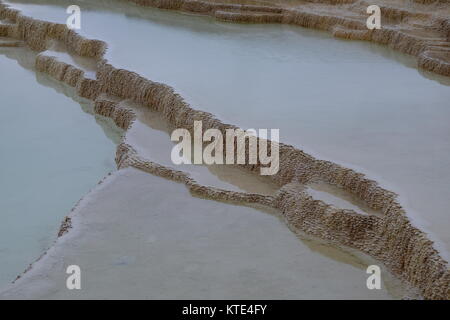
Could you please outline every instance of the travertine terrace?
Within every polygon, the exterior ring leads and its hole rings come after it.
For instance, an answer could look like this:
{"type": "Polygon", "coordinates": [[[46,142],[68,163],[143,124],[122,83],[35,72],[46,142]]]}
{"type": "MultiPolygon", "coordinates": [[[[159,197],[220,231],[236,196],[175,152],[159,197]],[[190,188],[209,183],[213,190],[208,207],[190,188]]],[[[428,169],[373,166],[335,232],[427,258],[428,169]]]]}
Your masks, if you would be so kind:
{"type": "MultiPolygon", "coordinates": [[[[450,272],[446,261],[441,257],[425,234],[412,225],[394,193],[379,186],[377,182],[369,179],[364,175],[331,162],[317,159],[289,145],[280,144],[280,171],[271,178],[280,188],[274,196],[233,192],[200,185],[185,173],[143,160],[131,146],[122,143],[117,150],[116,161],[118,168],[133,167],[183,183],[193,192],[212,199],[236,201],[242,203],[256,203],[279,209],[289,227],[337,244],[357,249],[382,262],[397,276],[419,290],[425,299],[449,299],[450,272]],[[353,211],[338,209],[319,200],[315,200],[304,191],[305,185],[318,182],[331,184],[357,196],[371,208],[382,212],[381,216],[364,216],[353,211]]],[[[152,109],[162,115],[168,123],[174,127],[192,129],[194,120],[202,120],[204,129],[216,128],[222,131],[235,126],[223,123],[212,115],[192,108],[170,87],[144,78],[135,73],[114,67],[103,57],[108,45],[100,40],[87,39],[70,30],[64,25],[41,21],[21,15],[20,12],[0,3],[0,36],[11,38],[7,44],[20,42],[36,51],[46,50],[52,40],[64,44],[68,52],[98,60],[96,79],[87,79],[82,70],[47,56],[39,55],[36,60],[36,69],[75,88],[79,96],[95,101],[95,112],[113,119],[120,128],[127,129],[132,125],[135,118],[133,111],[121,107],[117,101],[129,100],[152,109]]],[[[364,2],[331,4],[315,3],[292,3],[288,5],[248,5],[226,4],[190,1],[164,1],[154,2],[142,0],[138,4],[209,14],[221,19],[238,22],[269,22],[286,23],[328,30],[337,36],[352,39],[364,39],[386,44],[394,49],[417,56],[420,67],[444,75],[450,75],[450,55],[448,38],[450,34],[450,23],[443,13],[448,12],[448,5],[444,3],[414,5],[412,9],[401,9],[405,3],[399,1],[398,6],[380,4],[386,22],[382,30],[368,31],[365,27],[364,2]]],[[[60,236],[70,228],[70,217],[63,224],[60,236]]],[[[259,172],[259,165],[242,167],[255,173],[259,172]]]]}
{"type": "Polygon", "coordinates": [[[450,76],[450,5],[448,1],[408,0],[392,1],[377,0],[373,1],[337,0],[289,1],[235,1],[223,3],[219,1],[163,0],[159,1],[143,0],[128,0],[144,6],[150,6],[209,15],[221,20],[234,22],[249,23],[277,23],[298,25],[304,27],[325,30],[340,38],[371,41],[389,46],[391,48],[417,57],[420,68],[446,76],[450,76]],[[375,4],[381,8],[382,20],[382,28],[378,30],[368,30],[366,26],[367,15],[366,10],[368,6],[375,4]]]}

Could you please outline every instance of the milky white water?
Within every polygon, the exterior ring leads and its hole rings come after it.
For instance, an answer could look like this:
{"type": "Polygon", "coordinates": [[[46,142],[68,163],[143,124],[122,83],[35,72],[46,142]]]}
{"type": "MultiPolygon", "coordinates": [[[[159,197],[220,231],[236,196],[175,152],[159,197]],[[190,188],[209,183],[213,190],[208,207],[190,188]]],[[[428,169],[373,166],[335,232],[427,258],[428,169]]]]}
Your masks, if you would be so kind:
{"type": "Polygon", "coordinates": [[[33,70],[28,70],[17,63],[16,58],[23,64],[35,58],[21,49],[1,49],[0,54],[0,137],[0,287],[9,283],[48,248],[56,237],[61,222],[80,198],[96,185],[99,180],[114,168],[115,143],[105,135],[105,130],[112,139],[117,135],[111,128],[111,124],[99,117],[95,118],[88,113],[91,107],[85,103],[80,104],[64,94],[64,87],[41,75],[36,76],[33,70]]]}

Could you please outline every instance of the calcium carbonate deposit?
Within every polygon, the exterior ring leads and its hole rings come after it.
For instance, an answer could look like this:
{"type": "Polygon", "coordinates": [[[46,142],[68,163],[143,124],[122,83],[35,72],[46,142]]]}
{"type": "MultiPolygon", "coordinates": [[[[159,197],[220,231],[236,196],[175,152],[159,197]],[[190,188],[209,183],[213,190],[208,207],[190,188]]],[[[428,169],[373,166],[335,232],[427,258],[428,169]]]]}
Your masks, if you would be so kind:
{"type": "MultiPolygon", "coordinates": [[[[123,196],[123,203],[142,203],[135,214],[144,214],[154,203],[139,202],[135,197],[154,182],[144,182],[148,173],[183,184],[196,197],[274,210],[292,231],[364,254],[365,259],[374,259],[421,296],[428,299],[448,299],[450,278],[446,257],[449,246],[446,183],[449,177],[448,104],[450,93],[448,86],[448,46],[449,24],[445,17],[446,5],[431,5],[408,11],[386,5],[385,16],[388,22],[381,30],[369,31],[362,26],[364,1],[337,5],[312,3],[299,7],[293,1],[289,6],[224,4],[195,1],[160,1],[157,6],[204,14],[232,22],[273,22],[281,25],[240,25],[213,22],[210,17],[192,17],[147,9],[123,2],[99,1],[85,5],[82,30],[76,32],[65,27],[65,4],[46,1],[45,5],[14,3],[15,9],[0,3],[0,35],[9,39],[8,45],[22,45],[39,54],[35,59],[35,69],[72,88],[78,96],[91,101],[95,113],[109,118],[126,133],[118,147],[115,159],[119,172],[107,180],[107,186],[87,196],[72,214],[65,219],[54,247],[13,285],[3,292],[3,297],[30,297],[47,288],[58,297],[67,295],[57,290],[62,266],[76,258],[95,265],[105,263],[96,251],[72,250],[65,259],[60,257],[72,239],[78,248],[89,248],[98,239],[98,252],[109,252],[101,243],[111,236],[102,211],[113,203],[108,199],[123,196]],[[233,169],[175,167],[160,153],[171,145],[162,142],[172,128],[185,128],[193,132],[193,121],[202,121],[204,129],[214,128],[224,132],[235,127],[280,128],[282,142],[291,144],[280,144],[280,172],[266,179],[251,177],[259,173],[261,165],[242,165],[233,169]],[[327,35],[284,24],[292,24],[330,31],[334,36],[373,41],[410,55],[395,54],[385,48],[371,44],[332,40],[327,35]],[[82,224],[82,217],[92,210],[91,205],[100,208],[92,230],[82,224]],[[415,64],[433,73],[418,73],[415,64]],[[246,171],[243,176],[234,170],[246,171]]],[[[138,251],[135,257],[115,257],[119,264],[135,266],[137,275],[144,266],[138,251]]],[[[107,276],[87,295],[99,298],[109,292],[107,276]]],[[[235,272],[261,276],[265,271],[245,267],[245,259],[235,272]]],[[[142,245],[143,229],[134,236],[126,236],[126,243],[142,245]]],[[[170,288],[157,286],[165,294],[149,293],[146,297],[170,297],[170,288]]],[[[295,286],[285,298],[307,297],[295,286]]],[[[153,214],[175,212],[160,205],[154,208],[153,214]]],[[[236,220],[257,228],[259,221],[243,218],[236,220]]],[[[128,294],[144,297],[140,286],[134,286],[128,294]]],[[[210,290],[213,298],[230,297],[226,293],[210,290]]],[[[158,250],[174,250],[167,241],[158,245],[158,250]]],[[[154,218],[165,228],[171,229],[171,222],[154,218]]],[[[171,201],[179,199],[166,191],[165,197],[171,201]]],[[[153,252],[146,246],[141,249],[150,257],[153,252]]],[[[164,261],[152,267],[166,270],[164,261]]],[[[133,1],[143,5],[154,4],[149,1],[133,1]]],[[[275,290],[271,298],[284,296],[275,290]]],[[[121,221],[123,212],[117,212],[117,221],[121,221]]],[[[288,278],[274,284],[281,287],[288,278]]],[[[188,283],[179,287],[192,288],[188,283]]],[[[243,298],[249,296],[238,290],[243,298]]]]}

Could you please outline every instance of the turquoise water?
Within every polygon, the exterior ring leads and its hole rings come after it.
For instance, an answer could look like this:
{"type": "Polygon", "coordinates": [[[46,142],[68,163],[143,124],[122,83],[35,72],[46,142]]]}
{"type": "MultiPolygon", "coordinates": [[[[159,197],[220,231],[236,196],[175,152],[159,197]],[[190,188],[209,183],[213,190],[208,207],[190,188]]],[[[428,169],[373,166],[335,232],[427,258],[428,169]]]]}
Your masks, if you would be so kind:
{"type": "Polygon", "coordinates": [[[13,57],[25,59],[27,55],[21,50],[0,50],[0,151],[0,286],[10,282],[34,260],[40,256],[56,237],[61,222],[78,200],[92,188],[109,172],[115,169],[114,159],[116,134],[108,122],[100,118],[95,118],[88,112],[90,108],[89,104],[81,104],[67,96],[71,92],[46,78],[20,66],[13,57]]]}
{"type": "Polygon", "coordinates": [[[410,218],[419,227],[429,233],[444,256],[450,258],[449,208],[450,202],[448,183],[450,176],[450,94],[449,79],[417,71],[415,59],[375,44],[335,39],[325,33],[291,26],[271,25],[249,25],[222,23],[209,18],[135,6],[129,3],[114,1],[57,1],[48,0],[27,4],[12,2],[27,15],[64,24],[68,16],[65,11],[68,5],[75,3],[80,5],[82,12],[81,34],[106,41],[109,45],[108,58],[116,66],[135,71],[150,79],[171,85],[195,108],[211,112],[226,122],[246,128],[279,128],[281,142],[292,144],[323,159],[331,160],[366,173],[389,189],[399,194],[410,218]]]}

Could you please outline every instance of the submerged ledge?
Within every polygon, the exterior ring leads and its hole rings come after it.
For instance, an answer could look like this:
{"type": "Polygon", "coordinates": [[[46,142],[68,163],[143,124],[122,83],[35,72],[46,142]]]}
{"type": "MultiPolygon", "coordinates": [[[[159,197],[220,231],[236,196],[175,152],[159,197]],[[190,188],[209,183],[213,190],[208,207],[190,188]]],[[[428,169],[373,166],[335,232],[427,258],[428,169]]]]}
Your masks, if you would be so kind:
{"type": "MultiPolygon", "coordinates": [[[[336,244],[357,249],[384,263],[394,274],[419,290],[425,299],[449,299],[450,272],[447,263],[436,250],[427,235],[412,225],[393,192],[381,188],[377,182],[369,179],[364,175],[331,162],[317,159],[289,145],[280,144],[280,172],[271,178],[281,189],[273,196],[230,191],[204,186],[198,183],[186,173],[168,168],[141,158],[129,144],[121,143],[117,150],[116,161],[118,168],[133,167],[183,183],[194,193],[213,199],[262,204],[280,210],[286,222],[291,228],[336,244]],[[357,196],[372,209],[380,211],[382,216],[365,216],[351,210],[340,210],[322,201],[313,199],[306,191],[304,186],[318,182],[331,184],[357,196]]],[[[225,133],[225,129],[236,127],[221,122],[211,114],[193,109],[170,87],[144,78],[135,73],[112,66],[104,57],[107,46],[103,41],[86,39],[63,25],[38,20],[20,15],[19,11],[0,3],[0,19],[7,19],[10,23],[0,24],[0,35],[22,41],[33,50],[41,52],[48,49],[50,39],[64,44],[68,52],[98,60],[96,79],[87,79],[82,70],[51,57],[40,55],[36,58],[36,69],[75,88],[78,94],[95,102],[95,112],[113,119],[118,126],[126,130],[131,126],[136,117],[133,111],[120,106],[117,101],[129,100],[157,111],[171,126],[193,130],[193,120],[203,121],[204,129],[215,128],[225,133]]],[[[259,173],[260,165],[241,165],[248,171],[259,173]]],[[[65,222],[60,234],[64,234],[70,227],[70,216],[65,222]]]]}

